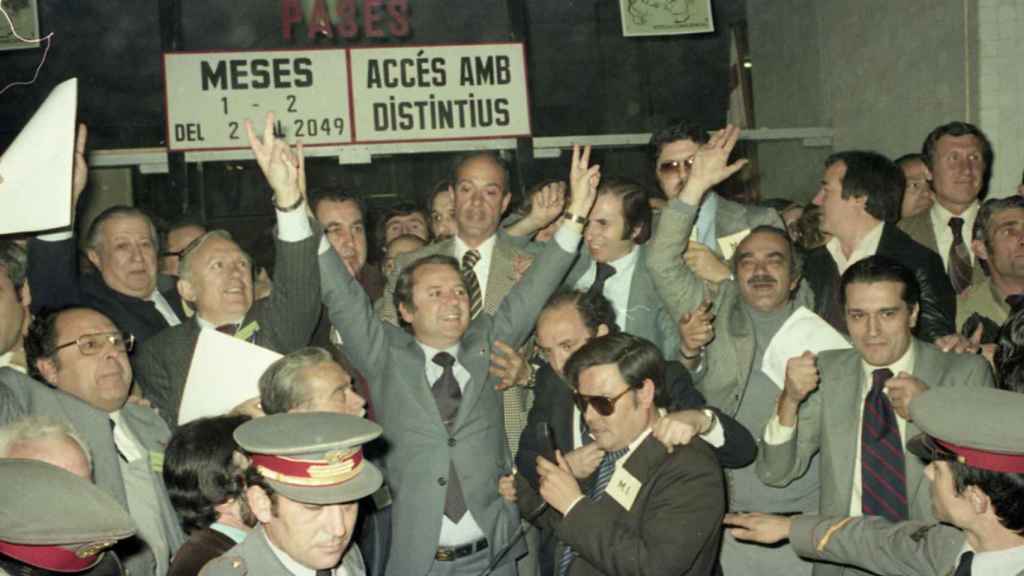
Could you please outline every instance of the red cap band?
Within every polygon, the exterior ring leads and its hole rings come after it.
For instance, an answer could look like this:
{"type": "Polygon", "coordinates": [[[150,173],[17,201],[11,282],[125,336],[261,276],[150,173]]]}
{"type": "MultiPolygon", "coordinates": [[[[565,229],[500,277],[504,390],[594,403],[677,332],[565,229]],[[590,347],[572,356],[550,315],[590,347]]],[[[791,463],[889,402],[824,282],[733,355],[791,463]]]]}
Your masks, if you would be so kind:
{"type": "Polygon", "coordinates": [[[995,453],[962,446],[943,441],[933,437],[936,443],[957,455],[960,462],[974,468],[1007,473],[1024,473],[1024,455],[1016,454],[995,453]]]}
{"type": "Polygon", "coordinates": [[[83,571],[95,565],[99,560],[99,552],[108,547],[109,543],[89,554],[85,554],[91,547],[84,548],[77,553],[65,547],[54,545],[21,545],[0,541],[0,552],[17,560],[36,567],[58,572],[78,572],[83,571]]]}
{"type": "Polygon", "coordinates": [[[326,454],[325,460],[303,460],[286,458],[281,456],[264,454],[254,454],[250,457],[262,476],[282,483],[300,486],[328,486],[340,484],[354,477],[359,473],[363,460],[363,454],[360,447],[349,451],[337,451],[326,454]]]}

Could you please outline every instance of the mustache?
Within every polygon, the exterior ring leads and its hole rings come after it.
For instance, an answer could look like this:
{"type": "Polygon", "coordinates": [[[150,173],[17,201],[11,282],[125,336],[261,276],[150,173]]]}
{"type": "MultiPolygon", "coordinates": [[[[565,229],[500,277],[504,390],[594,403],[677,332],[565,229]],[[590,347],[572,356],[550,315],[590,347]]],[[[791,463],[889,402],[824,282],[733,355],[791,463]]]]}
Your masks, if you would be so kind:
{"type": "Polygon", "coordinates": [[[755,275],[748,279],[747,283],[749,287],[756,284],[771,283],[777,283],[777,280],[775,278],[768,275],[755,275]]]}

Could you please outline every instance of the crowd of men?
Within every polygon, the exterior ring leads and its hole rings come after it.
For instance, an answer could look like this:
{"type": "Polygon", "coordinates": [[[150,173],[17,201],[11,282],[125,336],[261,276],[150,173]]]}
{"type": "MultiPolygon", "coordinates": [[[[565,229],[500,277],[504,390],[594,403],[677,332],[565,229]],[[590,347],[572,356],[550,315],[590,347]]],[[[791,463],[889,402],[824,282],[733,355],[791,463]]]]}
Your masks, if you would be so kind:
{"type": "MultiPolygon", "coordinates": [[[[587,147],[573,147],[567,176],[533,185],[515,211],[508,162],[490,151],[460,155],[448,178],[430,187],[426,206],[399,204],[373,219],[359,194],[339,189],[306,190],[302,153],[274,136],[270,115],[261,134],[246,126],[253,153],[272,193],[274,260],[269,274],[226,232],[187,218],[161,231],[141,208],[113,205],[94,218],[82,240],[63,230],[0,242],[0,574],[75,572],[140,576],[244,574],[339,576],[477,575],[1024,574],[1024,440],[1015,424],[1024,402],[1024,196],[1008,190],[985,200],[994,153],[984,133],[967,122],[944,123],[926,136],[921,152],[893,160],[873,151],[849,150],[828,157],[813,205],[736,203],[714,190],[747,164],[731,156],[740,131],[674,124],[651,137],[651,169],[660,190],[602,173],[587,147]],[[186,383],[213,397],[223,383],[189,378],[202,331],[210,329],[282,354],[251,387],[254,396],[226,414],[186,421],[180,414],[186,383]],[[818,348],[812,341],[827,328],[849,344],[841,349],[818,348]],[[773,364],[779,348],[798,351],[773,364]]],[[[85,126],[79,129],[71,194],[76,204],[87,186],[85,126]]]]}

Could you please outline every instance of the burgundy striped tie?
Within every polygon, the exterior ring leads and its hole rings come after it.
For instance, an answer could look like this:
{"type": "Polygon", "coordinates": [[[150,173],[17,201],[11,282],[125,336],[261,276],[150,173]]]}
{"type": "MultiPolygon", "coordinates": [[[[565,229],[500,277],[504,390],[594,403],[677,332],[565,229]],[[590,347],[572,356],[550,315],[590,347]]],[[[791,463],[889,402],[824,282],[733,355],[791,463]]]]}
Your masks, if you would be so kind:
{"type": "Polygon", "coordinates": [[[872,372],[873,384],[864,402],[861,442],[862,511],[864,515],[882,516],[894,522],[908,520],[908,511],[905,474],[905,460],[895,413],[888,398],[884,393],[884,383],[894,376],[890,369],[877,369],[872,372]]]}

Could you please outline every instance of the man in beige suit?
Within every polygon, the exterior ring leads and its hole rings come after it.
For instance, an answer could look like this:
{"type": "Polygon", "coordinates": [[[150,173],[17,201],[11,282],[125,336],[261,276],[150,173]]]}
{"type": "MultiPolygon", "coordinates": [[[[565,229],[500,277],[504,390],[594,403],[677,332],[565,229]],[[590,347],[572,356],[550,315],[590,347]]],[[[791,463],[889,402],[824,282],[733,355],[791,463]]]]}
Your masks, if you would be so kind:
{"type": "Polygon", "coordinates": [[[987,190],[993,157],[992,147],[986,135],[974,125],[963,122],[951,122],[934,129],[924,141],[923,152],[928,177],[934,190],[935,201],[930,209],[901,221],[898,226],[914,240],[939,254],[948,273],[956,293],[960,294],[971,285],[983,281],[985,277],[978,260],[970,249],[970,234],[980,206],[979,198],[983,198],[987,190]]]}

